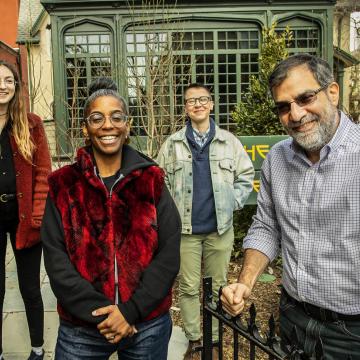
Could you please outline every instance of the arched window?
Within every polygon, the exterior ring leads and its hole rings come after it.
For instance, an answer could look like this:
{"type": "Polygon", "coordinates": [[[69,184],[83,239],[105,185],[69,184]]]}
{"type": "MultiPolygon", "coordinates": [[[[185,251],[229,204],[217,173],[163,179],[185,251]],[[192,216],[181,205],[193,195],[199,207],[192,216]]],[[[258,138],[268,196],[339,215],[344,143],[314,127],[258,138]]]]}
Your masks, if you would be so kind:
{"type": "MultiPolygon", "coordinates": [[[[108,27],[86,22],[71,28],[67,29],[64,35],[65,59],[66,81],[66,101],[68,109],[69,121],[69,130],[76,132],[80,127],[81,122],[83,118],[83,108],[87,93],[87,88],[91,81],[96,78],[102,76],[111,76],[113,67],[111,58],[112,40],[112,35],[108,27]]],[[[76,137],[76,134],[72,134],[76,137]]]]}
{"type": "Polygon", "coordinates": [[[304,18],[300,17],[293,17],[289,19],[282,21],[278,23],[278,31],[282,31],[280,29],[289,26],[293,34],[293,39],[290,44],[290,54],[303,53],[309,53],[314,55],[321,56],[321,30],[318,22],[314,20],[304,18]]]}

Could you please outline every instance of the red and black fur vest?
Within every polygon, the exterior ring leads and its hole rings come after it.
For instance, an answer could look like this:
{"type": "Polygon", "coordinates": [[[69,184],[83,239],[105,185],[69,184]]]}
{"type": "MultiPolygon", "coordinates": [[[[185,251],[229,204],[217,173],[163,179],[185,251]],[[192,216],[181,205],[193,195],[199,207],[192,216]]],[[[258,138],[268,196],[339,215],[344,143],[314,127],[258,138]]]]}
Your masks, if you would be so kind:
{"type": "MultiPolygon", "coordinates": [[[[150,166],[133,170],[121,180],[114,185],[111,196],[102,182],[96,174],[93,158],[88,148],[83,148],[78,151],[77,163],[61,168],[49,177],[50,195],[60,213],[64,230],[65,244],[69,257],[79,273],[99,291],[106,295],[111,301],[115,301],[115,256],[117,261],[119,296],[120,302],[125,302],[129,300],[136,289],[143,271],[151,262],[158,245],[156,204],[158,204],[164,184],[164,173],[158,166],[150,166]]],[[[171,289],[165,299],[144,320],[152,319],[169,310],[171,303],[171,289]]],[[[79,323],[65,309],[58,305],[59,313],[62,319],[75,323],[79,323]]]]}

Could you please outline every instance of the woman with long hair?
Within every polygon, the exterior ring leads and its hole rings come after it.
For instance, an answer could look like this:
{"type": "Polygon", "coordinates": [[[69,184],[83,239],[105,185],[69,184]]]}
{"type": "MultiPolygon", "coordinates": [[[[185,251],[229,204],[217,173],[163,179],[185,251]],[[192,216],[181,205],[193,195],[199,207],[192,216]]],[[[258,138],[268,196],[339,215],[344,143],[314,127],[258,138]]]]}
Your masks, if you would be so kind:
{"type": "Polygon", "coordinates": [[[49,178],[49,192],[41,232],[44,248],[45,265],[54,294],[57,298],[60,323],[55,354],[57,360],[107,360],[114,351],[121,360],[166,360],[171,330],[169,311],[171,303],[171,288],[179,268],[179,255],[181,222],[177,209],[165,184],[163,170],[153,161],[128,145],[130,128],[127,103],[118,93],[116,85],[110,78],[100,78],[90,85],[88,98],[84,107],[83,131],[88,145],[78,150],[76,162],[54,172],[49,178]]]}
{"type": "Polygon", "coordinates": [[[0,59],[0,306],[1,310],[0,337],[0,359],[4,359],[2,345],[2,314],[5,291],[5,261],[8,233],[16,261],[20,292],[24,302],[32,348],[28,360],[40,360],[44,358],[43,343],[44,310],[40,289],[40,267],[42,248],[40,241],[40,227],[48,190],[47,177],[51,169],[51,161],[47,141],[41,119],[36,114],[26,113],[19,76],[14,66],[0,59]]]}

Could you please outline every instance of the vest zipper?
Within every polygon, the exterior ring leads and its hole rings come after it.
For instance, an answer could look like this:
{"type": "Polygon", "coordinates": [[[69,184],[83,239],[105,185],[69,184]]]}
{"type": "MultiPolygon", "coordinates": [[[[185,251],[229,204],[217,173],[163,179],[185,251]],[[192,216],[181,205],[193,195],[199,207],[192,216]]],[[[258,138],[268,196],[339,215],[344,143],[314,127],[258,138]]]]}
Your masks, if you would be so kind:
{"type": "MultiPolygon", "coordinates": [[[[118,271],[116,255],[116,251],[115,249],[114,260],[114,274],[115,284],[114,282],[115,290],[115,300],[114,298],[115,305],[118,305],[119,303],[119,299],[118,280],[118,271]]],[[[113,184],[109,192],[109,196],[110,202],[112,199],[112,192],[115,185],[123,178],[124,178],[123,174],[120,174],[113,184]]],[[[106,187],[102,178],[97,172],[96,166],[95,168],[94,166],[94,171],[95,175],[99,178],[105,187],[106,189],[106,187]]]]}
{"type": "MultiPolygon", "coordinates": [[[[118,271],[116,255],[116,251],[115,249],[114,256],[114,273],[115,285],[114,283],[115,289],[115,305],[118,305],[119,303],[119,295],[118,276],[118,271]]],[[[109,193],[109,198],[111,202],[112,199],[112,194],[114,186],[124,177],[121,173],[112,186],[109,193]]]]}

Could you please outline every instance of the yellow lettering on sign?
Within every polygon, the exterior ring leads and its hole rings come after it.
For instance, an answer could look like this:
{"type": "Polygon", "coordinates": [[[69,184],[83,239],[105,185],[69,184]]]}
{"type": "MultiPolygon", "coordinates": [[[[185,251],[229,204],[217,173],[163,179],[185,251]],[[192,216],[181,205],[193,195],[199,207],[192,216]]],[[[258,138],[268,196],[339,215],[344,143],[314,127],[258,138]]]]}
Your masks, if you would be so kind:
{"type": "Polygon", "coordinates": [[[253,183],[253,189],[257,192],[259,192],[260,184],[260,180],[254,180],[253,183]]]}
{"type": "Polygon", "coordinates": [[[270,149],[270,146],[267,144],[259,144],[257,145],[253,145],[250,147],[244,146],[244,148],[249,155],[252,161],[254,162],[256,158],[256,154],[258,153],[264,160],[266,156],[270,149]]]}
{"type": "Polygon", "coordinates": [[[256,150],[256,146],[254,145],[252,145],[251,148],[247,148],[247,146],[244,146],[245,151],[249,154],[250,157],[253,162],[255,161],[256,150]]]}
{"type": "Polygon", "coordinates": [[[256,149],[260,156],[265,159],[266,155],[269,151],[269,145],[263,144],[261,145],[256,145],[256,149]]]}

